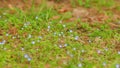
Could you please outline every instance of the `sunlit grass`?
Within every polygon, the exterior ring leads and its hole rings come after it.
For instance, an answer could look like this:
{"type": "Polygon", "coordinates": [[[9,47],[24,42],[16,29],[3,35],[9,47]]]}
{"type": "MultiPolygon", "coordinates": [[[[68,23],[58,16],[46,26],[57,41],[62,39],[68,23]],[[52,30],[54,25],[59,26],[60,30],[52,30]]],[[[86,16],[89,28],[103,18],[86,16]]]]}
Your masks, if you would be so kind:
{"type": "MultiPolygon", "coordinates": [[[[82,22],[81,20],[77,19],[74,21],[69,22],[63,21],[72,17],[72,13],[71,12],[67,12],[62,14],[60,14],[53,8],[47,8],[44,3],[43,5],[38,8],[40,9],[36,11],[34,7],[29,11],[25,12],[15,8],[15,9],[11,11],[15,11],[14,15],[8,12],[12,10],[10,9],[4,9],[0,10],[0,67],[7,68],[22,68],[20,67],[27,68],[29,67],[34,68],[62,68],[119,68],[120,66],[120,53],[119,48],[115,47],[119,47],[120,39],[120,31],[118,27],[114,30],[109,26],[107,21],[103,22],[105,23],[96,22],[92,25],[88,22],[82,22]],[[51,20],[52,17],[57,15],[61,17],[59,19],[51,20]]],[[[87,0],[87,5],[85,1],[84,6],[88,7],[90,6],[89,2],[91,1],[87,0]]],[[[105,0],[103,4],[102,2],[96,1],[99,2],[99,5],[106,5],[106,1],[105,0]]],[[[80,4],[81,6],[80,0],[78,0],[80,4]]]]}

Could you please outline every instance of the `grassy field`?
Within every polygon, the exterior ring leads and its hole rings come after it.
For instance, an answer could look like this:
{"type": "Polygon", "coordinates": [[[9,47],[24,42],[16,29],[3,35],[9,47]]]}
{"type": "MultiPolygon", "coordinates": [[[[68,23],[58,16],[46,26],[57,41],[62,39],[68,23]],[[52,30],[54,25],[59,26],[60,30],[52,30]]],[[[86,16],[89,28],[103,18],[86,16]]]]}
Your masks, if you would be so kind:
{"type": "Polygon", "coordinates": [[[70,10],[64,8],[63,9],[61,4],[59,1],[61,0],[57,0],[56,4],[58,4],[57,9],[52,6],[47,6],[47,2],[45,1],[38,7],[32,6],[29,10],[23,11],[21,9],[17,8],[0,8],[0,68],[120,68],[120,15],[119,17],[120,11],[120,7],[119,3],[114,0],[84,0],[86,1],[78,0],[76,1],[72,0],[68,3],[71,5],[70,10]],[[77,10],[81,7],[85,9],[84,13],[78,11],[81,11],[84,9],[77,10]],[[90,12],[91,9],[96,9],[91,12],[90,12]],[[74,9],[78,9],[76,10],[74,12],[74,9]],[[79,13],[83,13],[82,14],[79,15],[79,13]],[[75,14],[77,15],[72,15],[75,14]],[[86,15],[85,17],[83,16],[86,15]]]}

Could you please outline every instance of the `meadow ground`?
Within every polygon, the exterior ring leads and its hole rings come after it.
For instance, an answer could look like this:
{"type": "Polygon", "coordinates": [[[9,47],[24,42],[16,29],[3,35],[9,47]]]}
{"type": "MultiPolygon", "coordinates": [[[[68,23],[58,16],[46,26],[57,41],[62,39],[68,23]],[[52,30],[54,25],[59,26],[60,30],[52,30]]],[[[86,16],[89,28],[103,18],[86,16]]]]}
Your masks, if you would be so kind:
{"type": "Polygon", "coordinates": [[[0,0],[0,68],[120,68],[120,1],[118,0],[83,0],[85,1],[79,0],[48,0],[50,1],[42,0],[0,0]]]}

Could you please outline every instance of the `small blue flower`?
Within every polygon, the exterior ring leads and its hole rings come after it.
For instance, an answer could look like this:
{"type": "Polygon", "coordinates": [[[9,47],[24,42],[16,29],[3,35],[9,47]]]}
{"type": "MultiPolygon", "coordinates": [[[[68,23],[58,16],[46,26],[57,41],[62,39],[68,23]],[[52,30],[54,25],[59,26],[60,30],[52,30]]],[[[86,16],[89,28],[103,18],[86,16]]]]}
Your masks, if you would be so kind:
{"type": "Polygon", "coordinates": [[[0,42],[0,46],[1,45],[5,44],[6,40],[4,40],[0,42]]]}
{"type": "Polygon", "coordinates": [[[105,51],[108,51],[108,48],[105,48],[105,51]]]}
{"type": "Polygon", "coordinates": [[[35,44],[35,41],[32,41],[32,44],[35,44]]]}
{"type": "Polygon", "coordinates": [[[116,68],[120,68],[120,64],[116,64],[116,68]]]}
{"type": "Polygon", "coordinates": [[[69,45],[68,44],[64,44],[65,47],[69,45]]]}
{"type": "Polygon", "coordinates": [[[79,36],[75,36],[75,40],[78,40],[79,38],[79,36]]]}
{"type": "Polygon", "coordinates": [[[29,57],[29,58],[26,59],[29,61],[33,60],[29,57]]]}
{"type": "Polygon", "coordinates": [[[29,58],[29,55],[28,54],[24,54],[25,59],[26,58],[29,58]]]}

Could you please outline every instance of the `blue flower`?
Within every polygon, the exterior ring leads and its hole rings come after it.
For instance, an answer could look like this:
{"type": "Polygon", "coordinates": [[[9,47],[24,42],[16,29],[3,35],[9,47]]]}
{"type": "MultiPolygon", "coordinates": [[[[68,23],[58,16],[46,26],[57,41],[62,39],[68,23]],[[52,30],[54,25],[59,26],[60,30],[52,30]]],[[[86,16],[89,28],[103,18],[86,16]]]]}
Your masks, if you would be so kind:
{"type": "Polygon", "coordinates": [[[26,59],[29,61],[33,60],[29,57],[29,58],[26,59]]]}
{"type": "Polygon", "coordinates": [[[32,41],[32,44],[35,44],[35,41],[32,41]]]}
{"type": "Polygon", "coordinates": [[[6,40],[4,40],[0,42],[0,46],[1,45],[5,44],[6,40]]]}
{"type": "Polygon", "coordinates": [[[120,68],[120,64],[116,64],[116,68],[120,68]]]}
{"type": "Polygon", "coordinates": [[[79,38],[79,36],[75,36],[75,40],[78,40],[79,38]]]}
{"type": "Polygon", "coordinates": [[[26,58],[29,58],[29,55],[28,54],[24,54],[25,59],[26,58]]]}

